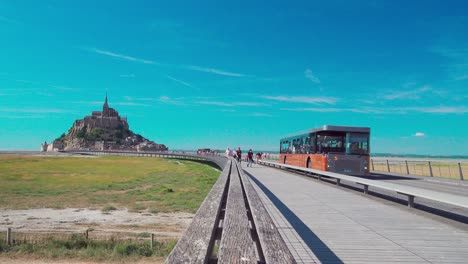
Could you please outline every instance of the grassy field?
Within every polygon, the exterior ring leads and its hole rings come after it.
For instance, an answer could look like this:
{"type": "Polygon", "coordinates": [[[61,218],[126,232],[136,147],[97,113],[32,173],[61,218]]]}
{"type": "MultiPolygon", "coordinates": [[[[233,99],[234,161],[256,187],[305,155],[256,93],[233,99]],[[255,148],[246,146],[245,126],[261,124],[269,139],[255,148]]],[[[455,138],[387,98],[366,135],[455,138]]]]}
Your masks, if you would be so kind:
{"type": "Polygon", "coordinates": [[[152,213],[161,212],[196,212],[196,211],[221,172],[212,167],[195,162],[163,159],[158,158],[112,157],[84,158],[62,157],[10,156],[0,156],[0,208],[22,209],[47,207],[52,208],[97,208],[105,211],[123,207],[137,211],[147,209],[152,213]]]}

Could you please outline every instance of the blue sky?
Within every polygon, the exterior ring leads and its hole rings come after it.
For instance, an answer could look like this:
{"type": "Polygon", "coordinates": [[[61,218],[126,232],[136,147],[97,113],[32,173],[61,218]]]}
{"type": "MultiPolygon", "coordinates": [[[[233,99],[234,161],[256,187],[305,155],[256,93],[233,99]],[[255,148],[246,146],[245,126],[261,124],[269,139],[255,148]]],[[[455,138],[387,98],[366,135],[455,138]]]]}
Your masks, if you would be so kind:
{"type": "Polygon", "coordinates": [[[41,141],[51,141],[70,128],[74,120],[100,109],[107,89],[109,96],[109,104],[129,119],[130,129],[154,141],[168,145],[172,149],[182,149],[240,147],[267,150],[278,150],[280,136],[326,124],[368,126],[372,129],[371,152],[445,155],[449,154],[468,155],[468,2],[462,1],[232,1],[20,1],[0,1],[0,149],[38,149],[41,141]]]}

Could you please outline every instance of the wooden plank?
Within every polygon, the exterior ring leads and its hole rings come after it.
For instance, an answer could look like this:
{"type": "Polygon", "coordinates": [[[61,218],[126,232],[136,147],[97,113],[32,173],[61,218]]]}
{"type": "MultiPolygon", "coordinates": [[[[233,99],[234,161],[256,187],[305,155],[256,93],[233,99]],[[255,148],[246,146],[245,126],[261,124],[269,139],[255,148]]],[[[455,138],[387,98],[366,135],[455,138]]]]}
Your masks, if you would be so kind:
{"type": "Polygon", "coordinates": [[[266,263],[279,263],[292,264],[296,262],[274,223],[265,207],[250,181],[243,172],[242,168],[239,167],[240,174],[248,202],[249,203],[252,216],[262,250],[263,256],[266,263]]]}
{"type": "Polygon", "coordinates": [[[236,166],[236,162],[232,161],[232,166],[229,189],[225,215],[223,222],[223,228],[219,252],[218,263],[257,263],[256,247],[251,236],[248,217],[240,179],[236,166]]]}
{"type": "Polygon", "coordinates": [[[216,224],[219,217],[221,207],[221,203],[231,168],[231,161],[228,161],[222,173],[208,195],[203,202],[192,221],[192,222],[186,230],[167,259],[165,263],[206,263],[211,255],[210,249],[210,244],[214,238],[216,228],[216,224]]]}
{"type": "Polygon", "coordinates": [[[417,263],[465,263],[468,256],[468,229],[463,225],[454,225],[452,221],[445,221],[431,216],[425,213],[421,214],[392,203],[383,203],[378,199],[347,191],[301,177],[296,177],[286,172],[275,170],[265,167],[244,169],[255,176],[256,185],[252,182],[281,232],[285,240],[298,262],[310,263],[307,252],[313,253],[321,263],[400,263],[404,262],[417,263]]]}

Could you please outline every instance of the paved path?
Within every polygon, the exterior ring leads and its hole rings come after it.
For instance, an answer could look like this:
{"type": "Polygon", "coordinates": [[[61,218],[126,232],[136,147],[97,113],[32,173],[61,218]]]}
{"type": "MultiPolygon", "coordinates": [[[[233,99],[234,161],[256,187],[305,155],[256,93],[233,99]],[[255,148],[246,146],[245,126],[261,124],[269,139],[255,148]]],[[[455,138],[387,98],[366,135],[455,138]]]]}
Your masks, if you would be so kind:
{"type": "Polygon", "coordinates": [[[468,225],[454,224],[449,220],[445,221],[414,209],[410,209],[395,203],[366,195],[354,191],[332,186],[307,178],[282,171],[257,165],[252,168],[246,168],[243,162],[243,169],[249,174],[263,201],[296,259],[300,263],[322,262],[327,263],[468,263],[468,225]]]}

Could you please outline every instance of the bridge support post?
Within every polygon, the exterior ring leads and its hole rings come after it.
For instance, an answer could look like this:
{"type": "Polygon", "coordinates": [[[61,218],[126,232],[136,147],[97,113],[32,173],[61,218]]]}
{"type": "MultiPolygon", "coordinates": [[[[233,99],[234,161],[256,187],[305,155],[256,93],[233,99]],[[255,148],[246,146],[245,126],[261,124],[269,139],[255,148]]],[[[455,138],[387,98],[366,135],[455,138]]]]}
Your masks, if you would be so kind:
{"type": "Polygon", "coordinates": [[[11,228],[7,228],[6,240],[7,244],[7,245],[11,245],[12,243],[12,239],[11,228]]]}
{"type": "Polygon", "coordinates": [[[432,162],[428,161],[429,170],[431,178],[432,176],[433,178],[433,173],[431,163],[432,162]]]}
{"type": "Polygon", "coordinates": [[[375,171],[374,164],[374,162],[372,158],[371,161],[372,171],[375,171]]]}
{"type": "Polygon", "coordinates": [[[414,208],[414,196],[412,195],[408,195],[408,207],[413,208],[414,208]]]}
{"type": "Polygon", "coordinates": [[[460,161],[458,164],[460,178],[460,180],[464,181],[462,180],[464,180],[463,173],[460,161]]]}
{"type": "Polygon", "coordinates": [[[364,194],[368,194],[368,185],[364,185],[363,188],[364,186],[363,192],[364,190],[364,194]]]}
{"type": "Polygon", "coordinates": [[[405,160],[406,167],[406,171],[408,175],[410,174],[409,171],[409,169],[407,160],[405,160]]]}
{"type": "Polygon", "coordinates": [[[336,185],[339,186],[340,186],[340,181],[342,180],[337,178],[336,181],[336,185]]]}
{"type": "Polygon", "coordinates": [[[389,162],[390,161],[386,160],[387,167],[387,171],[390,172],[390,169],[389,162]]]}

